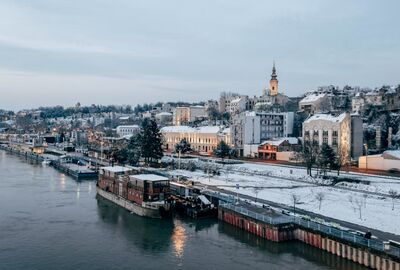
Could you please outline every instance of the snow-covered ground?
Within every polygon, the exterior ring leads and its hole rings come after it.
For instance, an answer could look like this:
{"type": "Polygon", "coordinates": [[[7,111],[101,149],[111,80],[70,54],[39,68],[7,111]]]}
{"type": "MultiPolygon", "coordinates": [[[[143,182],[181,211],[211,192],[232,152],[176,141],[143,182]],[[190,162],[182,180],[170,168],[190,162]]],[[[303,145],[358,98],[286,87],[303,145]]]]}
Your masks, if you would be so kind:
{"type": "MultiPolygon", "coordinates": [[[[296,207],[337,219],[400,235],[400,200],[394,200],[394,210],[392,210],[392,199],[388,196],[384,196],[377,194],[370,194],[329,186],[323,186],[320,181],[308,176],[304,168],[281,166],[262,164],[246,163],[221,167],[221,174],[209,177],[204,171],[197,170],[193,172],[182,170],[174,170],[170,172],[176,175],[182,175],[201,183],[259,198],[288,205],[293,205],[292,197],[293,193],[299,196],[301,202],[296,207]],[[318,193],[322,193],[324,197],[319,210],[319,202],[316,197],[318,193]]],[[[390,189],[400,191],[400,180],[368,176],[354,176],[364,181],[370,181],[370,185],[349,183],[339,184],[343,187],[349,187],[356,190],[382,193],[387,194],[390,189]]]]}

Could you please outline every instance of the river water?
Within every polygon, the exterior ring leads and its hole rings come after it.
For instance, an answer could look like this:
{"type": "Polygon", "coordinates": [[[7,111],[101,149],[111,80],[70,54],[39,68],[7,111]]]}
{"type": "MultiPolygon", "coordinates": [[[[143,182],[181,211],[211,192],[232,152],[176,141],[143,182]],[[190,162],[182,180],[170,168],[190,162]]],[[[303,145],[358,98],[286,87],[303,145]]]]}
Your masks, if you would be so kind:
{"type": "Polygon", "coordinates": [[[13,156],[0,150],[0,270],[9,270],[80,269],[84,270],[99,269],[230,269],[305,269],[341,269],[352,270],[364,268],[345,260],[298,242],[284,243],[273,243],[259,238],[216,220],[203,220],[195,221],[178,217],[171,220],[154,220],[136,216],[96,196],[95,181],[78,182],[50,167],[32,163],[19,157],[13,156]]]}

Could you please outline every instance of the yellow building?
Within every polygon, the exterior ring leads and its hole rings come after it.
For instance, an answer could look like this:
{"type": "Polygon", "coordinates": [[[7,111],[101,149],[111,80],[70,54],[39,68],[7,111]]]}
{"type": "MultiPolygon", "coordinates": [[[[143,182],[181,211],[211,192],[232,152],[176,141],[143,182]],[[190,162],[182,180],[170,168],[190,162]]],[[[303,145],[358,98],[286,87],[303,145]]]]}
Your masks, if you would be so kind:
{"type": "Polygon", "coordinates": [[[168,126],[161,129],[161,134],[162,132],[164,138],[163,143],[165,151],[173,151],[176,144],[180,142],[182,139],[186,139],[190,144],[192,149],[197,152],[210,154],[217,146],[220,141],[225,141],[229,145],[231,145],[231,139],[230,132],[229,128],[227,128],[216,126],[207,126],[194,128],[187,126],[168,126]]]}

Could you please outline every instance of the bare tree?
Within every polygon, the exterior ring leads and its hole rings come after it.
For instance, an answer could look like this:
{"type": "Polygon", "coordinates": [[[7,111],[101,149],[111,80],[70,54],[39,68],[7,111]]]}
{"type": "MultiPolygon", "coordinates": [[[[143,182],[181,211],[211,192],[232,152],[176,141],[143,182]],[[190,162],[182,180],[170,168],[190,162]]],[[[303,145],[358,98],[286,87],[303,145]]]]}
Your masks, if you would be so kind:
{"type": "Polygon", "coordinates": [[[355,196],[349,195],[348,199],[352,206],[354,211],[356,212],[358,209],[359,215],[360,220],[362,220],[362,208],[364,204],[363,198],[355,196]]]}
{"type": "Polygon", "coordinates": [[[332,167],[332,169],[336,169],[337,173],[338,177],[341,169],[348,164],[349,155],[348,151],[346,147],[340,147],[338,150],[335,162],[332,167]]]}
{"type": "Polygon", "coordinates": [[[395,200],[399,198],[400,198],[400,194],[396,191],[392,189],[390,189],[389,192],[389,196],[391,197],[392,201],[392,210],[394,210],[395,206],[395,200]]]}
{"type": "Polygon", "coordinates": [[[354,207],[353,200],[353,196],[351,195],[348,196],[348,201],[349,201],[352,207],[354,212],[356,212],[356,208],[354,207]]]}
{"type": "Polygon", "coordinates": [[[306,166],[307,170],[307,174],[311,176],[312,171],[312,167],[315,165],[318,153],[318,146],[314,145],[311,141],[305,141],[303,145],[302,154],[301,152],[302,159],[306,166]]]}
{"type": "Polygon", "coordinates": [[[362,219],[362,206],[364,205],[363,200],[362,198],[358,197],[357,196],[354,200],[355,205],[356,205],[359,212],[359,217],[361,221],[362,219]]]}
{"type": "Polygon", "coordinates": [[[300,196],[293,193],[292,195],[291,193],[291,199],[293,204],[293,208],[294,216],[295,218],[296,210],[296,205],[300,203],[301,201],[300,196]]]}
{"type": "Polygon", "coordinates": [[[315,196],[315,197],[319,203],[319,210],[321,210],[322,202],[325,198],[325,194],[322,192],[318,192],[315,196]]]}
{"type": "Polygon", "coordinates": [[[253,189],[253,193],[255,194],[255,202],[257,202],[258,194],[260,190],[261,189],[257,186],[256,185],[253,189]]]}
{"type": "Polygon", "coordinates": [[[365,193],[361,196],[363,196],[364,202],[364,208],[366,208],[368,195],[369,194],[365,193]]]}
{"type": "Polygon", "coordinates": [[[227,165],[225,166],[226,178],[226,182],[228,182],[229,178],[229,174],[232,169],[232,166],[227,165]]]}

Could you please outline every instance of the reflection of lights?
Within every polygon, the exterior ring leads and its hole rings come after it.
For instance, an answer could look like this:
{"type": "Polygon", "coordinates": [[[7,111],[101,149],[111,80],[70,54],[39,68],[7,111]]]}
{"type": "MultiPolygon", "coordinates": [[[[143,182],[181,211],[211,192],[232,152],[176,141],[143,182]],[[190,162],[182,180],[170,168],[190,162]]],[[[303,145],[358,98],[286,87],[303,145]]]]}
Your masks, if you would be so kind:
{"type": "Polygon", "coordinates": [[[80,196],[80,183],[78,183],[77,190],[77,200],[79,200],[80,196]]]}
{"type": "Polygon", "coordinates": [[[63,190],[65,190],[66,186],[66,178],[65,174],[61,174],[60,177],[61,182],[60,180],[61,188],[63,190]]]}
{"type": "Polygon", "coordinates": [[[187,238],[184,227],[182,225],[178,224],[176,224],[174,229],[172,237],[171,236],[174,247],[176,256],[180,259],[183,255],[185,244],[187,238]]]}

